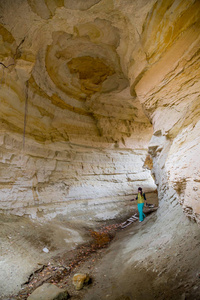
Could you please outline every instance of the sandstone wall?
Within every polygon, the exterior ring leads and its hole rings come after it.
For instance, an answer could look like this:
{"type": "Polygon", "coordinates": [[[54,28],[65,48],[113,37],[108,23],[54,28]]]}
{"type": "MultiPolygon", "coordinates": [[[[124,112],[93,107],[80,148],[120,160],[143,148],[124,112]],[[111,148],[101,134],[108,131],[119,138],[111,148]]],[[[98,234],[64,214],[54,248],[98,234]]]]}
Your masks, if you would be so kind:
{"type": "Polygon", "coordinates": [[[127,69],[123,57],[129,47],[128,32],[124,31],[127,22],[125,17],[112,1],[9,1],[1,2],[1,42],[0,60],[7,68],[1,65],[1,103],[0,118],[1,122],[0,157],[0,208],[2,212],[9,212],[19,215],[30,215],[35,218],[44,216],[50,218],[62,213],[68,218],[84,218],[103,219],[112,218],[131,209],[124,205],[126,199],[130,199],[141,184],[147,192],[155,191],[156,187],[148,169],[144,167],[149,141],[152,135],[152,126],[143,111],[141,105],[136,96],[131,97],[127,69]]]}
{"type": "Polygon", "coordinates": [[[132,89],[135,90],[143,106],[153,125],[154,133],[149,146],[149,150],[153,157],[154,165],[154,171],[160,199],[164,199],[172,202],[177,198],[187,215],[199,222],[200,206],[199,195],[200,197],[200,180],[199,176],[200,166],[200,159],[198,154],[200,150],[199,144],[200,140],[199,130],[200,126],[200,83],[199,79],[200,75],[199,67],[200,61],[199,57],[200,35],[200,5],[199,1],[158,1],[152,8],[147,17],[141,33],[142,48],[146,56],[146,63],[143,69],[135,76],[135,80],[132,84],[132,89]]]}
{"type": "Polygon", "coordinates": [[[154,162],[154,174],[158,188],[160,200],[178,199],[189,216],[199,220],[199,138],[199,19],[200,5],[199,1],[163,0],[122,1],[102,0],[72,1],[68,0],[52,1],[23,0],[15,1],[10,0],[1,2],[1,25],[0,30],[1,42],[0,61],[10,68],[1,67],[1,184],[0,203],[2,211],[39,216],[45,215],[51,217],[61,213],[81,216],[87,212],[94,218],[106,218],[113,217],[124,211],[123,201],[141,185],[149,192],[156,189],[149,170],[144,167],[148,146],[154,162]]]}

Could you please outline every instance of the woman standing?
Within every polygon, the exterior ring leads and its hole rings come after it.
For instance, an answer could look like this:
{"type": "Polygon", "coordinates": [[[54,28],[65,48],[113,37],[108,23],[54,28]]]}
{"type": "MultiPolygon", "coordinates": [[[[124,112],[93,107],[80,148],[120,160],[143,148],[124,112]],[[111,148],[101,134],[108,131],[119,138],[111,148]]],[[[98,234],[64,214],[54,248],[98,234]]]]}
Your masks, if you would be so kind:
{"type": "MultiPolygon", "coordinates": [[[[144,201],[146,201],[145,192],[144,194],[141,187],[138,188],[138,193],[136,197],[138,210],[139,214],[139,222],[142,222],[144,220],[145,216],[144,212],[143,214],[144,201]]],[[[134,200],[133,198],[132,202],[134,200]]]]}

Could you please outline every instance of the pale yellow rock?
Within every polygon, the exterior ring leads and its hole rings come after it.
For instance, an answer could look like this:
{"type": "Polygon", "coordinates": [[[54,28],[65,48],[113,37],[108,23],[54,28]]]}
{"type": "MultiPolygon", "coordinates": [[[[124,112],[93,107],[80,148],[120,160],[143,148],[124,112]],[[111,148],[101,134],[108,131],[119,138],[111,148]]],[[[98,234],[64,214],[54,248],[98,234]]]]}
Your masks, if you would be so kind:
{"type": "Polygon", "coordinates": [[[74,275],[73,278],[73,285],[75,286],[76,290],[81,290],[86,283],[87,285],[89,281],[90,279],[90,278],[88,274],[84,274],[78,273],[74,275]]]}

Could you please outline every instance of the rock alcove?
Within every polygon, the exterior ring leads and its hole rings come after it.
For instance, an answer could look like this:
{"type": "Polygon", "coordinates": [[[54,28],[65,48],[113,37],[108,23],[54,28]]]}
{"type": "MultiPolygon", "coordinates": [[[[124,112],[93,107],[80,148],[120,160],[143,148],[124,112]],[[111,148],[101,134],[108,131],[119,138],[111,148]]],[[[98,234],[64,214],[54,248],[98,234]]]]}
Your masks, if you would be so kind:
{"type": "MultiPolygon", "coordinates": [[[[38,234],[38,240],[42,240],[41,236],[46,236],[46,227],[53,233],[59,229],[61,233],[56,243],[63,246],[62,239],[74,241],[83,242],[79,232],[61,227],[60,222],[71,224],[103,221],[125,217],[130,213],[130,206],[126,205],[137,191],[138,186],[142,186],[151,200],[157,193],[160,204],[157,214],[158,219],[172,211],[169,221],[165,223],[166,228],[177,219],[173,212],[177,209],[178,221],[195,232],[200,213],[199,191],[200,187],[199,167],[200,137],[200,114],[199,85],[200,5],[199,1],[175,0],[160,1],[152,0],[119,1],[109,0],[55,0],[49,1],[39,0],[0,1],[0,123],[0,211],[2,215],[2,224],[6,233],[2,238],[3,248],[2,257],[6,257],[8,232],[18,225],[23,228],[24,221],[30,234],[22,234],[29,250],[34,226],[44,226],[38,234]],[[52,220],[57,225],[56,230],[51,224],[52,220]]],[[[6,287],[6,293],[16,291],[33,266],[28,258],[28,262],[19,281],[6,287]]],[[[18,253],[11,263],[22,261],[20,245],[18,253]]],[[[4,293],[5,285],[0,289],[4,293]]]]}

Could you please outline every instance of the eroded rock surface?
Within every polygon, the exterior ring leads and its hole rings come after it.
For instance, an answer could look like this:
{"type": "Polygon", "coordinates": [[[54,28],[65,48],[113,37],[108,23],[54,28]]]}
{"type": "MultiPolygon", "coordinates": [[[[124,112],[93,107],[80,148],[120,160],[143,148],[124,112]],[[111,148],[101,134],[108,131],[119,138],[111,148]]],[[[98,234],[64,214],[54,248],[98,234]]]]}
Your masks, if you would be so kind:
{"type": "MultiPolygon", "coordinates": [[[[154,171],[160,199],[164,198],[168,201],[177,198],[182,205],[187,215],[199,222],[200,204],[199,198],[200,194],[199,189],[199,182],[200,160],[198,155],[199,151],[200,102],[199,95],[199,78],[200,74],[199,69],[200,23],[199,15],[200,9],[200,5],[199,1],[158,1],[153,5],[152,9],[143,25],[143,30],[141,34],[143,49],[146,55],[146,64],[144,67],[133,81],[132,86],[151,121],[154,129],[154,133],[149,146],[150,152],[154,158],[154,171]]],[[[130,77],[133,77],[134,71],[131,71],[130,77]]]]}
{"type": "Polygon", "coordinates": [[[164,0],[160,1],[105,1],[12,1],[1,1],[0,53],[1,69],[1,104],[0,169],[1,173],[0,206],[2,212],[11,212],[15,214],[51,218],[61,213],[69,217],[75,215],[100,219],[112,218],[125,210],[121,203],[125,197],[134,193],[140,184],[148,192],[156,189],[149,169],[144,167],[148,147],[154,161],[154,171],[160,199],[178,198],[188,216],[199,221],[200,206],[199,197],[199,121],[199,83],[200,5],[199,1],[164,0]]]}
{"type": "MultiPolygon", "coordinates": [[[[130,94],[130,86],[126,59],[135,40],[134,34],[130,42],[128,37],[129,31],[125,29],[129,23],[125,13],[111,1],[69,1],[22,1],[8,1],[1,3],[1,33],[2,43],[1,60],[7,68],[1,66],[1,136],[0,140],[1,158],[0,167],[1,173],[0,206],[2,212],[9,212],[19,215],[29,215],[35,218],[51,218],[63,213],[69,219],[77,216],[81,218],[104,219],[112,218],[124,212],[124,200],[135,192],[141,184],[148,193],[156,189],[149,169],[143,166],[147,154],[148,144],[153,132],[152,125],[145,114],[137,97],[130,94]]],[[[142,14],[144,19],[148,11],[148,7],[142,14]]],[[[129,8],[128,2],[124,7],[129,8]]]]}
{"type": "MultiPolygon", "coordinates": [[[[77,230],[68,230],[65,222],[77,222],[105,220],[125,216],[130,209],[125,203],[136,193],[138,186],[142,186],[146,193],[155,191],[157,186],[160,205],[157,215],[160,221],[159,229],[164,232],[169,227],[169,237],[167,241],[171,242],[181,226],[187,226],[182,243],[192,232],[192,223],[188,224],[177,207],[181,221],[177,223],[174,207],[181,204],[186,215],[198,222],[200,221],[200,156],[200,101],[199,97],[200,53],[200,2],[188,0],[117,0],[62,0],[56,1],[34,0],[0,1],[0,211],[3,215],[11,213],[18,216],[27,216],[44,221],[50,220],[56,217],[64,223],[62,230],[57,224],[50,241],[57,243],[56,250],[75,242],[82,243],[82,237],[77,230]],[[163,217],[167,220],[165,225],[162,221],[163,217]],[[57,231],[62,235],[57,238],[57,231]],[[171,218],[166,215],[172,213],[171,218]]],[[[43,237],[50,237],[43,228],[41,236],[31,222],[28,234],[18,227],[14,231],[12,225],[2,219],[4,232],[1,238],[1,261],[2,294],[16,292],[37,263],[43,248],[48,246],[51,251],[47,254],[42,252],[42,256],[51,255],[52,251],[49,245],[42,243],[43,237]],[[23,259],[26,255],[26,267],[11,287],[12,273],[23,259]],[[30,240],[36,242],[36,252],[30,240]],[[9,235],[12,229],[16,236],[9,235]],[[24,247],[23,240],[28,240],[24,247]],[[10,269],[6,270],[9,262],[10,269]]],[[[188,264],[197,251],[194,243],[194,250],[188,260],[188,264]]],[[[152,227],[157,236],[157,224],[152,227]]],[[[190,245],[188,238],[185,257],[190,245]]],[[[147,259],[149,254],[145,249],[147,259]]]]}

